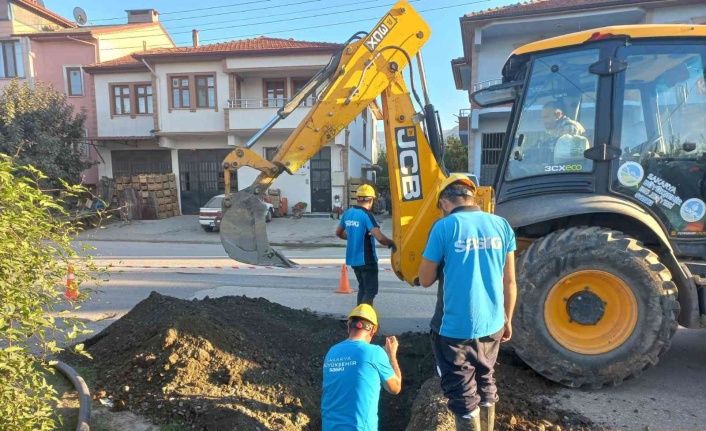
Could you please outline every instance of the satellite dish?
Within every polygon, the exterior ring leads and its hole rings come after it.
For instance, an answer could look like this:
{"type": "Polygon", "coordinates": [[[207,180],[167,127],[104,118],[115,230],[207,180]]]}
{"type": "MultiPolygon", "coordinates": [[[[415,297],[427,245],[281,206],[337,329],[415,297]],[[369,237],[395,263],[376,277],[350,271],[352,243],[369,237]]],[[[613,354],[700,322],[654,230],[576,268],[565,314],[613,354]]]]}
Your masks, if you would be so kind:
{"type": "Polygon", "coordinates": [[[75,20],[78,25],[84,25],[87,21],[87,16],[85,11],[80,7],[75,7],[73,11],[73,16],[75,20]]]}
{"type": "Polygon", "coordinates": [[[45,7],[45,5],[43,0],[37,0],[37,4],[42,7],[45,7]]]}

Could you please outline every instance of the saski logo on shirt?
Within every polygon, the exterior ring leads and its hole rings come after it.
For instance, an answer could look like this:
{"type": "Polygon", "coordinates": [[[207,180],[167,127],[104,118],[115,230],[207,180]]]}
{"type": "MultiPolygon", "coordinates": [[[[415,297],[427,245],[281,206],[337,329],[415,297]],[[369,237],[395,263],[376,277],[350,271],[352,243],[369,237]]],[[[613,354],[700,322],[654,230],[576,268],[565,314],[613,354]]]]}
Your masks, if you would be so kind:
{"type": "Polygon", "coordinates": [[[472,250],[483,250],[487,249],[498,250],[503,250],[503,243],[501,237],[485,237],[483,238],[470,238],[457,240],[454,244],[455,252],[460,253],[472,250]]]}

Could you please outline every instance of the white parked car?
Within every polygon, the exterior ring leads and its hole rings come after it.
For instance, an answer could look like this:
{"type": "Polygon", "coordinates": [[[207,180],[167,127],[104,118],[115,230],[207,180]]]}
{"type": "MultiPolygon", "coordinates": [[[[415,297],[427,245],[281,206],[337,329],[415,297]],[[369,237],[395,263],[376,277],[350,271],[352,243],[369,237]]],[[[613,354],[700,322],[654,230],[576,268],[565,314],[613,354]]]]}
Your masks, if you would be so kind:
{"type": "MultiPolygon", "coordinates": [[[[210,232],[215,230],[219,230],[220,222],[222,215],[222,203],[225,196],[223,193],[215,196],[205,204],[205,206],[200,208],[199,215],[199,222],[201,226],[205,231],[210,232]]],[[[270,222],[272,220],[274,213],[274,208],[272,204],[263,201],[267,208],[266,222],[270,222]]]]}

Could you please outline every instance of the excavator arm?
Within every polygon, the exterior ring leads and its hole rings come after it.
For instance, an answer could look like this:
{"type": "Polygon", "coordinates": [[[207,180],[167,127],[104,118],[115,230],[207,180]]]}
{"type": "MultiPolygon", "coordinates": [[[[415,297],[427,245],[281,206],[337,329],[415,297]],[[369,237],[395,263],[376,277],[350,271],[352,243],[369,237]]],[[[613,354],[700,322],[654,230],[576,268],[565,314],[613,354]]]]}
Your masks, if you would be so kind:
{"type": "MultiPolygon", "coordinates": [[[[402,74],[405,69],[416,55],[421,67],[419,52],[430,36],[430,28],[418,13],[405,1],[399,1],[382,19],[369,34],[355,34],[331,60],[270,122],[242,147],[231,152],[224,161],[226,196],[221,227],[221,241],[229,256],[238,261],[256,265],[291,266],[295,264],[269,246],[265,226],[266,209],[261,199],[275,179],[284,172],[291,174],[300,168],[349,124],[379,96],[382,100],[392,199],[393,238],[399,249],[392,257],[393,269],[398,278],[417,285],[417,273],[429,229],[441,213],[436,206],[436,191],[446,175],[437,160],[441,158],[441,145],[433,109],[429,103],[420,112],[416,111],[402,74]],[[317,101],[306,116],[269,161],[250,149],[258,139],[318,89],[317,101]],[[259,170],[260,174],[249,187],[231,195],[229,172],[244,166],[259,170]],[[426,117],[427,133],[436,144],[431,146],[422,127],[426,117]]],[[[412,87],[416,101],[421,106],[421,101],[412,87]]]]}

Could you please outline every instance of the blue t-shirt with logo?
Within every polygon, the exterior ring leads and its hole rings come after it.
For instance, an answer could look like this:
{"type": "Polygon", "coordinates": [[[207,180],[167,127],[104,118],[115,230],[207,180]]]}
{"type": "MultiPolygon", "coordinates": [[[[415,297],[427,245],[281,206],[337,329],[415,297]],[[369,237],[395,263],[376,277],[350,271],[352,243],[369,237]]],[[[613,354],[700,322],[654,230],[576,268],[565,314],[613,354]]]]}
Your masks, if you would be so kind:
{"type": "Polygon", "coordinates": [[[365,208],[358,206],[353,206],[342,215],[339,225],[345,229],[347,235],[346,264],[350,266],[360,266],[369,265],[377,263],[378,259],[375,249],[375,240],[370,231],[379,226],[373,214],[365,208]]]}
{"type": "Polygon", "coordinates": [[[503,276],[506,254],[516,249],[516,242],[514,233],[508,222],[502,217],[480,211],[477,206],[456,208],[450,215],[439,220],[432,227],[423,257],[441,265],[441,272],[436,310],[430,327],[442,336],[459,339],[474,339],[494,334],[501,330],[505,323],[503,284],[503,276]]]}
{"type": "Polygon", "coordinates": [[[359,340],[346,340],[333,346],[326,355],[323,367],[323,391],[321,403],[322,425],[323,431],[378,431],[378,408],[381,384],[395,375],[387,355],[382,347],[359,340]]]}

